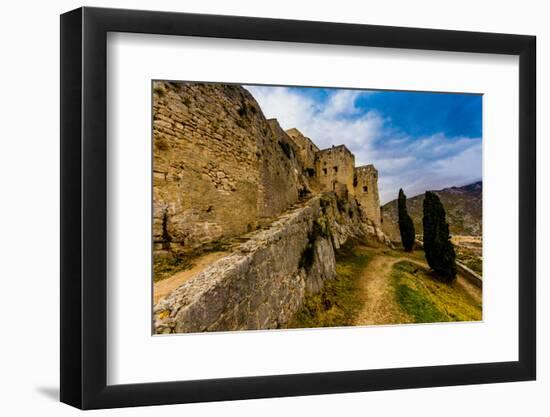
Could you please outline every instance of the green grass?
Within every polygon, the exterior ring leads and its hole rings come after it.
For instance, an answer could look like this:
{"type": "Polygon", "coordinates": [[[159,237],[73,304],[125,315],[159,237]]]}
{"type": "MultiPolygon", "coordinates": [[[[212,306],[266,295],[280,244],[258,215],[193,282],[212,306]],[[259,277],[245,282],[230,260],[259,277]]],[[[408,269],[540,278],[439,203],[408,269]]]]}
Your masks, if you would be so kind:
{"type": "Polygon", "coordinates": [[[360,247],[350,240],[336,252],[336,279],[325,281],[323,288],[317,294],[307,294],[301,308],[286,327],[291,328],[304,328],[327,327],[348,326],[353,324],[354,319],[362,307],[362,302],[359,295],[359,278],[362,271],[368,264],[368,257],[360,247]]]}
{"type": "Polygon", "coordinates": [[[482,319],[482,305],[478,302],[457,283],[446,284],[439,281],[427,269],[407,261],[401,261],[393,266],[392,277],[395,293],[396,301],[400,308],[417,323],[460,321],[476,321],[482,319]]]}

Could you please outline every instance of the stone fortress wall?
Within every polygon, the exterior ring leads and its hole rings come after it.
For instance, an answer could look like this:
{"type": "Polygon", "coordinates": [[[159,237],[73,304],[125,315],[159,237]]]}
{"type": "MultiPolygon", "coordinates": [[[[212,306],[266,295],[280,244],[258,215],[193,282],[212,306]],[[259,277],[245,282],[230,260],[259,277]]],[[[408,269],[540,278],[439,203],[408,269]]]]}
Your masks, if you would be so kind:
{"type": "Polygon", "coordinates": [[[227,256],[213,263],[192,279],[184,283],[154,306],[154,326],[156,334],[191,332],[264,329],[272,329],[284,327],[300,307],[306,294],[320,291],[325,281],[336,278],[336,266],[335,251],[351,237],[361,238],[368,234],[368,225],[353,198],[343,205],[334,192],[316,194],[302,205],[287,211],[265,229],[257,232],[227,256]],[[311,251],[311,261],[307,264],[302,263],[304,251],[308,246],[311,251]]]}
{"type": "Polygon", "coordinates": [[[281,213],[298,200],[300,188],[304,186],[292,140],[284,133],[277,135],[267,122],[254,98],[244,88],[237,86],[156,81],[153,85],[153,230],[154,250],[156,255],[191,251],[211,242],[256,230],[261,222],[281,213]]]}
{"type": "Polygon", "coordinates": [[[313,142],[296,129],[283,130],[276,119],[266,120],[259,105],[246,89],[236,85],[209,84],[154,81],[153,86],[153,194],[153,234],[155,255],[159,256],[190,252],[212,243],[254,231],[271,221],[301,199],[309,195],[325,191],[333,191],[356,197],[365,216],[379,227],[380,221],[376,169],[372,166],[355,168],[354,155],[343,145],[321,150],[313,142]]]}
{"type": "MultiPolygon", "coordinates": [[[[320,150],[310,138],[306,137],[296,128],[292,128],[286,131],[286,134],[292,139],[298,149],[297,158],[301,164],[304,176],[311,178],[315,178],[315,161],[316,155],[320,150]]],[[[276,119],[272,119],[268,122],[275,121],[276,123],[276,119]]]]}
{"type": "MultiPolygon", "coordinates": [[[[304,175],[309,179],[310,187],[318,192],[330,190],[337,192],[342,189],[354,196],[360,205],[367,218],[371,219],[377,227],[381,227],[381,219],[378,186],[378,172],[372,164],[359,167],[355,167],[355,159],[353,153],[344,145],[336,146],[321,150],[314,144],[312,140],[306,137],[295,127],[286,131],[299,149],[297,157],[303,168],[304,175]],[[345,184],[345,188],[338,187],[345,184]]],[[[272,118],[269,122],[276,121],[272,118]]]]}
{"type": "Polygon", "coordinates": [[[235,85],[189,83],[153,82],[153,234],[155,263],[229,243],[230,253],[210,265],[157,302],[154,307],[154,332],[161,333],[279,328],[285,326],[301,305],[306,293],[318,292],[326,281],[336,276],[335,251],[350,238],[364,239],[369,236],[391,246],[391,242],[380,229],[377,172],[372,165],[356,168],[353,154],[343,145],[321,150],[297,129],[283,130],[276,119],[266,120],[258,104],[246,89],[235,85]]]}

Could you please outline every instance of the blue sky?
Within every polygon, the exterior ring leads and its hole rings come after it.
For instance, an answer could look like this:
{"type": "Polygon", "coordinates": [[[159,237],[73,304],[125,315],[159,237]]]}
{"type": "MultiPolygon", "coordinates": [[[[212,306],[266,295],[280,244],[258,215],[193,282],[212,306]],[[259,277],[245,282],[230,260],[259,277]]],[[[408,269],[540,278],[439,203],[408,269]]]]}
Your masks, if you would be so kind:
{"type": "Polygon", "coordinates": [[[277,118],[284,129],[295,127],[311,139],[321,148],[344,143],[356,156],[356,165],[373,163],[379,171],[379,188],[382,205],[395,198],[400,187],[409,196],[413,196],[428,190],[439,189],[450,186],[459,186],[482,179],[482,96],[466,94],[336,89],[297,87],[245,86],[259,103],[266,117],[277,118]]]}

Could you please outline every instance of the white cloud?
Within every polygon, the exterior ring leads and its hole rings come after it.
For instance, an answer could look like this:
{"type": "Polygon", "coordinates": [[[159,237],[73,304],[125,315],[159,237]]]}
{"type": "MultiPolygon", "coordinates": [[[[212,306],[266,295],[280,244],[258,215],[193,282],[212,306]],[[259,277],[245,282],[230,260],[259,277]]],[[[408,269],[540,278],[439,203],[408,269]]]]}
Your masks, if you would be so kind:
{"type": "Polygon", "coordinates": [[[281,87],[277,88],[256,86],[245,86],[258,102],[264,114],[268,118],[277,118],[279,122],[284,129],[301,126],[308,125],[313,121],[313,116],[320,111],[315,102],[315,101],[291,92],[288,88],[281,87]]]}
{"type": "Polygon", "coordinates": [[[379,169],[379,186],[381,202],[384,203],[396,199],[399,188],[403,188],[407,196],[413,196],[429,190],[436,190],[451,186],[461,186],[481,179],[482,169],[482,149],[481,140],[474,138],[448,138],[441,134],[429,137],[407,141],[396,147],[392,146],[377,148],[373,156],[374,163],[379,169]]]}
{"type": "Polygon", "coordinates": [[[328,101],[322,110],[321,115],[327,118],[332,118],[340,116],[347,116],[357,114],[360,110],[355,105],[355,101],[362,92],[355,90],[336,90],[336,92],[330,95],[328,101]]]}
{"type": "Polygon", "coordinates": [[[435,190],[455,185],[459,186],[481,179],[481,139],[468,137],[450,138],[443,133],[419,138],[411,138],[391,125],[390,120],[383,117],[375,109],[367,111],[356,106],[356,101],[361,95],[374,93],[354,90],[335,90],[322,105],[312,98],[285,87],[245,86],[255,97],[267,118],[277,118],[283,129],[296,128],[309,137],[322,149],[335,145],[345,144],[355,155],[357,165],[374,164],[379,172],[379,187],[381,203],[385,203],[396,198],[399,188],[403,188],[408,196],[413,196],[428,190],[435,190]]]}
{"type": "Polygon", "coordinates": [[[313,99],[297,93],[288,88],[280,87],[245,86],[251,93],[255,97],[267,118],[276,118],[284,129],[297,128],[306,136],[310,137],[321,149],[336,145],[344,144],[355,154],[357,164],[371,163],[368,154],[374,142],[380,135],[385,121],[374,111],[361,114],[359,109],[355,106],[355,101],[361,95],[370,93],[350,90],[340,90],[332,94],[325,105],[321,106],[313,99]]]}

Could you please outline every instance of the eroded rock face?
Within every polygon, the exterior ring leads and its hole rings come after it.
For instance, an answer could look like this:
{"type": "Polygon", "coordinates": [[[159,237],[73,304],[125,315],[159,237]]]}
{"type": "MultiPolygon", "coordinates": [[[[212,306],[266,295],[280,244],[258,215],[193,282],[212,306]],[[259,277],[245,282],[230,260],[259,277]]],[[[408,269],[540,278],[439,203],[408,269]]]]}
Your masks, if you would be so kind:
{"type": "Polygon", "coordinates": [[[216,262],[157,303],[154,309],[155,333],[191,332],[278,328],[288,322],[300,306],[306,293],[319,291],[326,280],[335,278],[335,249],[351,237],[366,239],[366,224],[360,219],[360,211],[356,204],[350,203],[348,208],[338,201],[335,193],[325,193],[311,199],[302,206],[287,213],[274,222],[269,229],[257,232],[234,253],[216,262]],[[306,258],[308,245],[312,248],[312,260],[308,263],[306,258]]]}

